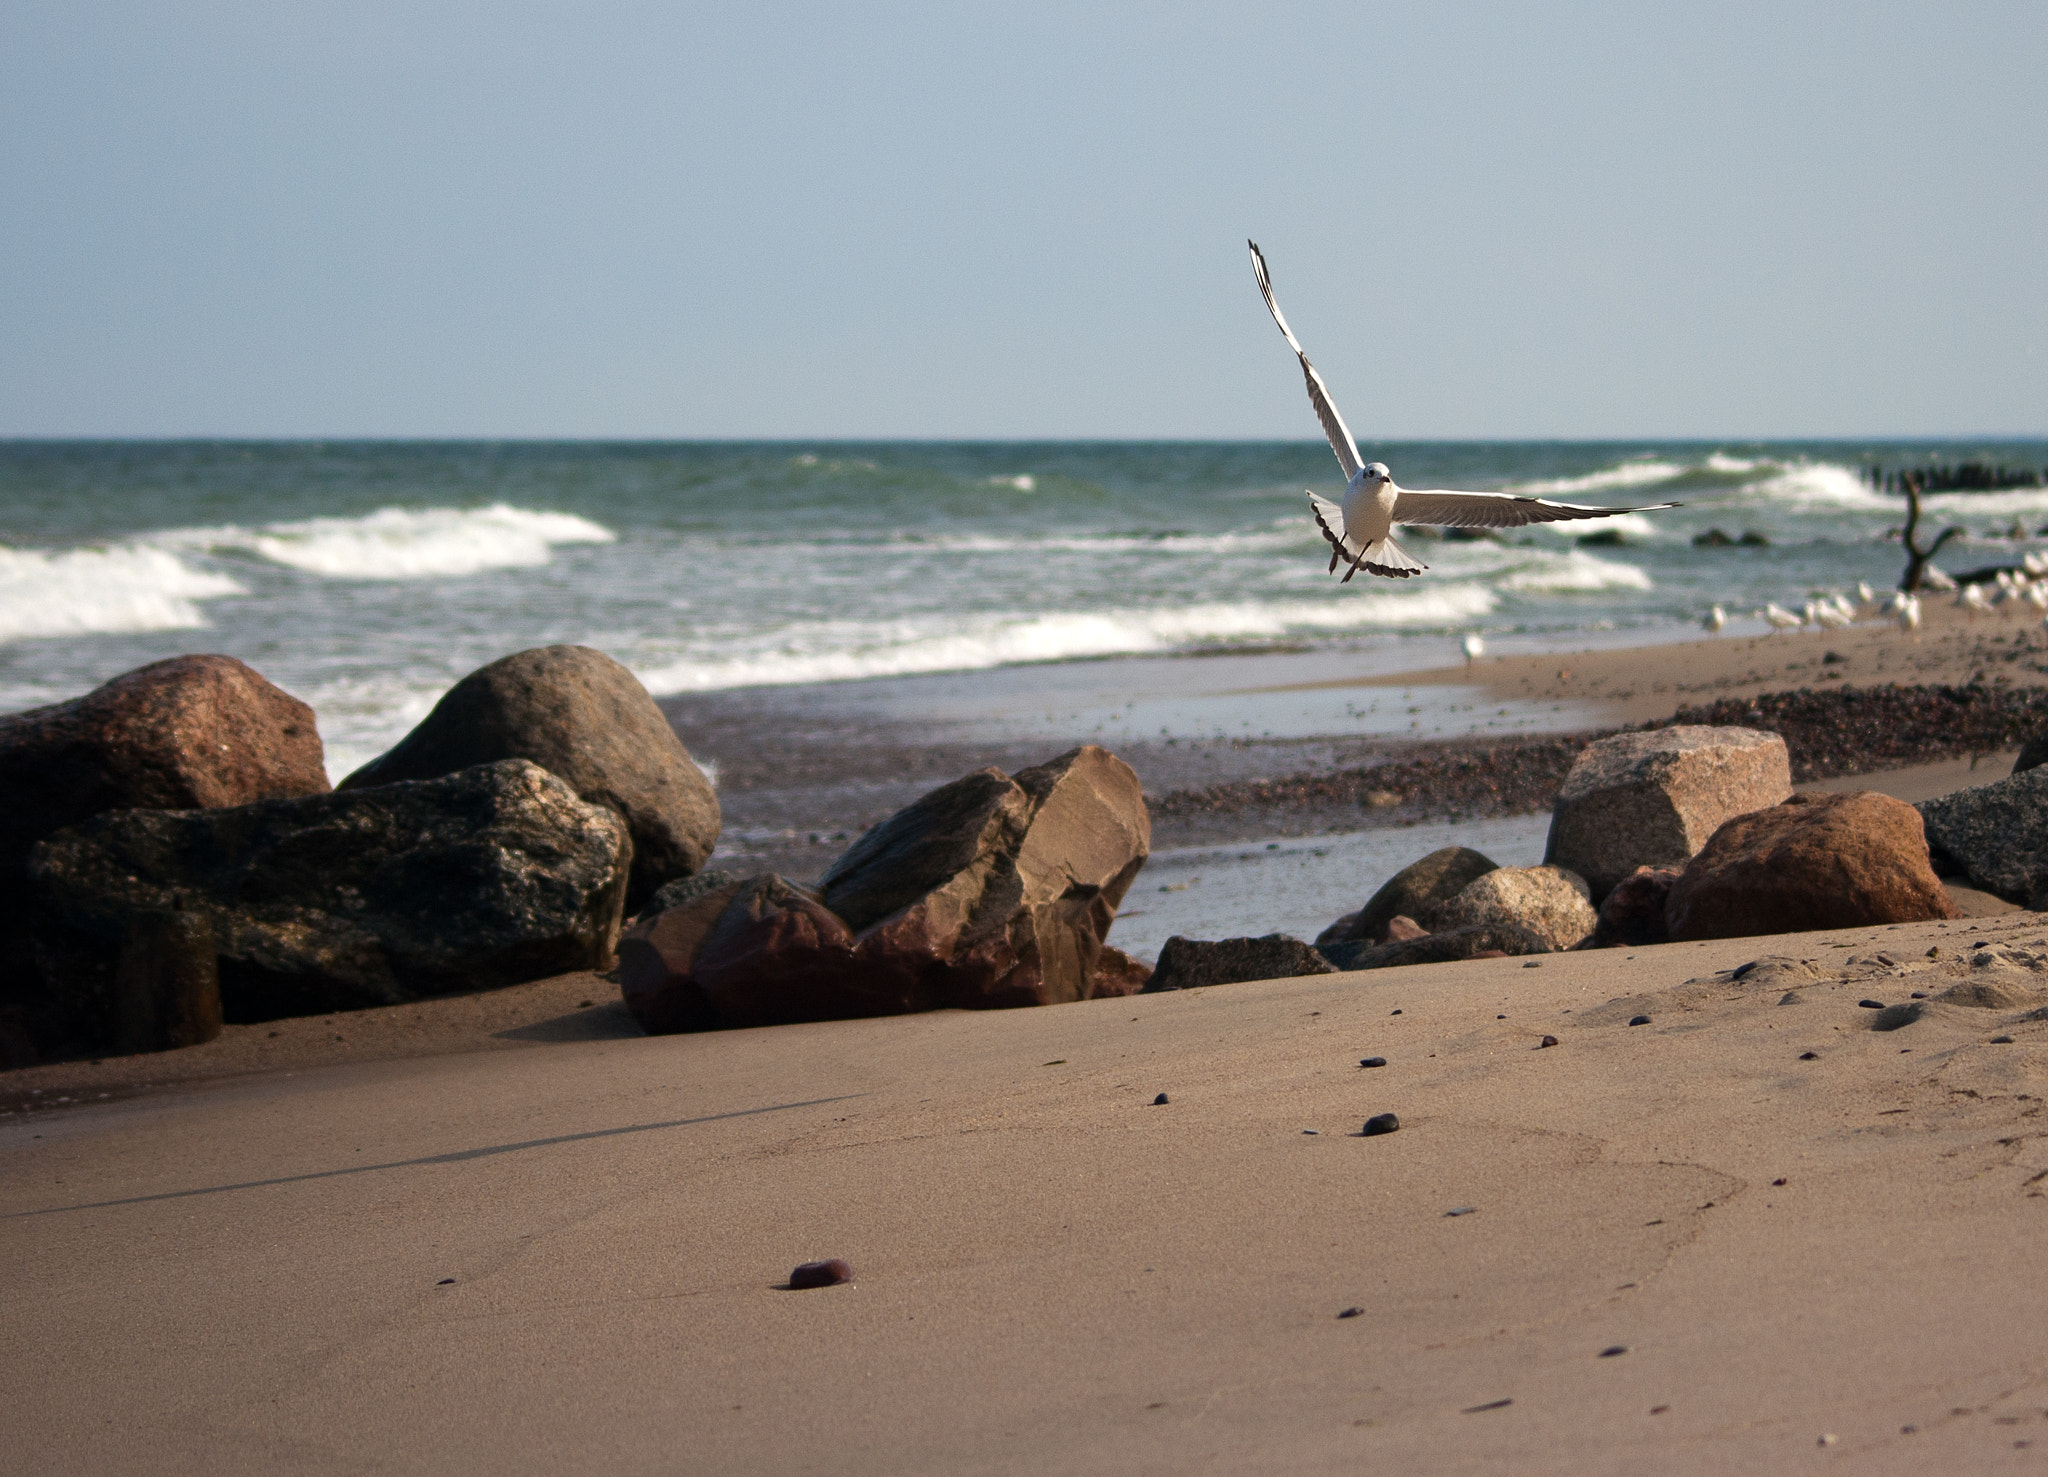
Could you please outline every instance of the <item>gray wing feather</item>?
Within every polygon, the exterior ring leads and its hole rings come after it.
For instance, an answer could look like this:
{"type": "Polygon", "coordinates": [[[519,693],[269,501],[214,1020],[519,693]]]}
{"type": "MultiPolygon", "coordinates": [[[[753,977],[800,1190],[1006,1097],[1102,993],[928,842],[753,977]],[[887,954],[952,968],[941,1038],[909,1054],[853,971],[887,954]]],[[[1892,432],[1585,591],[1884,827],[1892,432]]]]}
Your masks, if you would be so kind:
{"type": "Polygon", "coordinates": [[[1531,496],[1445,491],[1413,491],[1401,489],[1391,518],[1394,523],[1473,528],[1508,528],[1538,523],[1591,519],[1678,507],[1676,503],[1617,508],[1599,508],[1551,501],[1531,496]]]}
{"type": "Polygon", "coordinates": [[[1347,481],[1357,473],[1363,464],[1354,438],[1332,402],[1326,386],[1288,325],[1273,293],[1266,264],[1256,243],[1248,241],[1256,279],[1264,301],[1281,332],[1297,356],[1304,373],[1311,405],[1339,462],[1347,481]]]}

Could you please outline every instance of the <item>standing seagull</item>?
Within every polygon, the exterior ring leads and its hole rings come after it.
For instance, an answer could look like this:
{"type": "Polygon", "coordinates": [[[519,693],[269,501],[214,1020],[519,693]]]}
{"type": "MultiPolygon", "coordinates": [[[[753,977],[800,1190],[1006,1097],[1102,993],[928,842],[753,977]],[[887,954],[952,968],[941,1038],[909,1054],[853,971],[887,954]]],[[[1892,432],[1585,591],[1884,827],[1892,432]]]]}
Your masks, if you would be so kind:
{"type": "Polygon", "coordinates": [[[1373,574],[1406,579],[1429,568],[1392,541],[1391,526],[1398,523],[1458,527],[1501,528],[1548,522],[1596,518],[1676,507],[1674,502],[1638,508],[1596,508],[1513,494],[1407,490],[1397,487],[1385,463],[1362,464],[1356,442],[1330,398],[1327,388],[1288,325],[1273,293],[1266,264],[1256,243],[1248,241],[1257,283],[1269,311],[1302,365],[1311,404],[1348,481],[1341,506],[1308,491],[1312,514],[1333,551],[1329,569],[1333,573],[1340,561],[1347,563],[1346,583],[1361,569],[1373,574]]]}

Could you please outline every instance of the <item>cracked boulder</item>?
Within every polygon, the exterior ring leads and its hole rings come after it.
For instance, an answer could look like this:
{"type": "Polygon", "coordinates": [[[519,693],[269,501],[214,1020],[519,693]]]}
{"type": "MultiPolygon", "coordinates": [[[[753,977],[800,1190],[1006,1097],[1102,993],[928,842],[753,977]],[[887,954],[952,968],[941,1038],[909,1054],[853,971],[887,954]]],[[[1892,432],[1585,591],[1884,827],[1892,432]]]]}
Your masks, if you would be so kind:
{"type": "Polygon", "coordinates": [[[986,1008],[1060,1003],[1129,992],[1144,982],[1145,970],[1103,943],[1125,893],[1149,854],[1149,817],[1135,772],[1108,751],[1090,744],[1011,777],[992,766],[934,790],[860,836],[813,890],[773,875],[747,879],[636,922],[621,945],[622,987],[638,1021],[650,1032],[903,1013],[938,1008],[986,1008]]]}
{"type": "Polygon", "coordinates": [[[1965,878],[1971,886],[2018,905],[2038,909],[2048,904],[2048,765],[2020,769],[2006,779],[1953,792],[1917,805],[1935,869],[1940,874],[1965,878]]]}

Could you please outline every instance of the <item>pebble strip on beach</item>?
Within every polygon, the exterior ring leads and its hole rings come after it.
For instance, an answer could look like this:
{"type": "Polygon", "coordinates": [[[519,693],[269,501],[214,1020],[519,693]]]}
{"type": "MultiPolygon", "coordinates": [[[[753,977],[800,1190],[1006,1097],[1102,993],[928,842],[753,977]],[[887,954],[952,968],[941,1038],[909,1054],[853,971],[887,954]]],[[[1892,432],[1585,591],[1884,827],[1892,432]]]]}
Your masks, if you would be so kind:
{"type": "MultiPolygon", "coordinates": [[[[1990,753],[2015,747],[2048,726],[2048,695],[2037,688],[1971,684],[1960,686],[1887,686],[1788,691],[1685,708],[1641,728],[1656,729],[1685,724],[1756,727],[1780,733],[1786,742],[1796,783],[1990,753]]],[[[1171,792],[1149,800],[1155,817],[1193,817],[1253,809],[1322,809],[1339,806],[1386,813],[1390,821],[1426,815],[1510,815],[1546,810],[1578,754],[1589,743],[1623,730],[1605,730],[1523,742],[1460,747],[1444,744],[1432,755],[1314,774],[1232,782],[1171,792]]]]}

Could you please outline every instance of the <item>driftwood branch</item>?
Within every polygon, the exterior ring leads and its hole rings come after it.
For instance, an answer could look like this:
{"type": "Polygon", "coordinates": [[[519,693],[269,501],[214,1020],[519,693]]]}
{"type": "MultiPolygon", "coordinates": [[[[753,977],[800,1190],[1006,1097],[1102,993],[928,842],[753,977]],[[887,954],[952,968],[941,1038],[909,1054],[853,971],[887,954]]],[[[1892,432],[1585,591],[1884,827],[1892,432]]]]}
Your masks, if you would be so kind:
{"type": "Polygon", "coordinates": [[[1907,472],[1900,475],[1900,485],[1908,500],[1908,513],[1903,540],[1909,559],[1898,588],[1910,594],[1921,590],[1926,567],[1946,541],[1965,532],[1961,527],[1952,525],[1942,531],[1925,551],[1919,547],[1917,533],[1921,515],[1920,497],[1923,479],[1919,472],[1907,472]]]}

